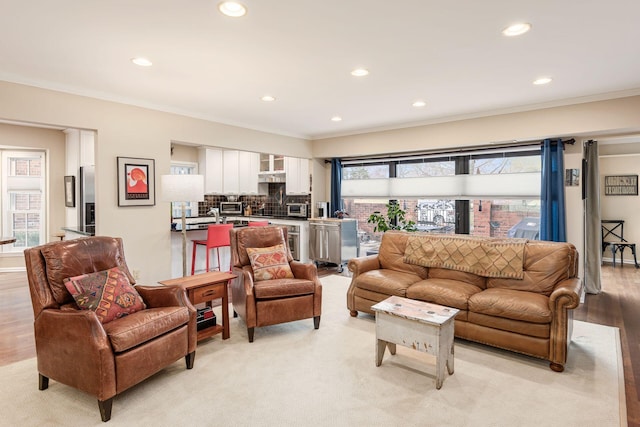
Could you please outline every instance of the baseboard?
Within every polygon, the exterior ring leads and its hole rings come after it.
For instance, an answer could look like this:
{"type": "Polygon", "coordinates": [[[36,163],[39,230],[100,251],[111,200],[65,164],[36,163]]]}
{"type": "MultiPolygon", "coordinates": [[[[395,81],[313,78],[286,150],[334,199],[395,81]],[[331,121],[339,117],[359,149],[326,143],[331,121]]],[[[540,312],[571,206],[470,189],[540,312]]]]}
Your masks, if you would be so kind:
{"type": "Polygon", "coordinates": [[[21,272],[25,272],[26,271],[26,267],[6,267],[4,268],[0,268],[0,273],[21,272]]]}

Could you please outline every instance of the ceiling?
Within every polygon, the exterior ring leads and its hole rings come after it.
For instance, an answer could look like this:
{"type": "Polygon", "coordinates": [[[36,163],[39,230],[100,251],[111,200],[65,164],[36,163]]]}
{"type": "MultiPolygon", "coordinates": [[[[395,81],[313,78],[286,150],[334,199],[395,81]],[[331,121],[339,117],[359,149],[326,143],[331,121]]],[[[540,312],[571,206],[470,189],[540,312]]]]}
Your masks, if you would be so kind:
{"type": "Polygon", "coordinates": [[[630,95],[640,94],[640,0],[512,0],[458,1],[408,0],[395,2],[379,0],[243,0],[249,11],[243,18],[228,18],[217,11],[218,0],[2,0],[0,19],[0,79],[131,104],[286,135],[314,139],[470,117],[630,95]],[[508,38],[500,33],[506,26],[521,21],[532,23],[531,31],[521,36],[508,38]],[[153,61],[152,67],[138,67],[129,60],[140,55],[153,61]],[[353,77],[349,72],[361,66],[371,71],[367,77],[353,77]],[[531,82],[542,75],[554,78],[549,85],[537,86],[531,82]],[[260,100],[267,93],[277,98],[272,103],[260,100]],[[422,109],[411,106],[415,100],[427,101],[422,109]],[[342,117],[340,122],[330,121],[335,115],[342,117]]]}

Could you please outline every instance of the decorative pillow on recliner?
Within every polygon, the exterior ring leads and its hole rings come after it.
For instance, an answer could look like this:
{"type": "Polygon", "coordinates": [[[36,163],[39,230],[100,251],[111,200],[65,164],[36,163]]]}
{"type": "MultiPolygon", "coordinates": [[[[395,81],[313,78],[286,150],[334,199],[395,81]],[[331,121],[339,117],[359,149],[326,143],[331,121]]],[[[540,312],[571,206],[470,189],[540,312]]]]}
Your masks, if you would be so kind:
{"type": "Polygon", "coordinates": [[[254,274],[255,281],[259,281],[294,277],[288,262],[286,247],[282,244],[270,247],[258,248],[246,248],[254,274]]]}
{"type": "Polygon", "coordinates": [[[126,274],[118,266],[107,270],[82,275],[70,278],[64,279],[64,284],[80,308],[94,311],[101,322],[105,324],[115,319],[143,310],[146,306],[140,295],[130,283],[126,274]]]}

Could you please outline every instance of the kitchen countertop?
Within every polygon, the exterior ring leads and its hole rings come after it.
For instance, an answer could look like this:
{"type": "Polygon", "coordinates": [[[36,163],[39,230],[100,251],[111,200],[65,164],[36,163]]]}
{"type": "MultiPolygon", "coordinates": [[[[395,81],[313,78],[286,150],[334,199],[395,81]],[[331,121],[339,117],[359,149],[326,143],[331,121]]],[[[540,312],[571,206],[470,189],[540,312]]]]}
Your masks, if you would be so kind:
{"type": "MultiPolygon", "coordinates": [[[[294,224],[310,220],[308,218],[294,217],[257,216],[226,216],[228,223],[240,221],[254,221],[267,220],[276,224],[285,224],[290,223],[294,224]]],[[[208,225],[216,222],[215,216],[205,216],[203,217],[196,217],[186,218],[186,231],[190,231],[207,230],[208,225]]],[[[174,232],[182,232],[181,219],[174,219],[173,221],[177,226],[170,231],[174,232]]],[[[241,224],[234,224],[237,226],[245,226],[241,224]]]]}
{"type": "Polygon", "coordinates": [[[62,230],[72,232],[78,234],[89,236],[94,236],[95,234],[95,225],[89,225],[87,226],[81,226],[65,227],[61,227],[62,230]]]}

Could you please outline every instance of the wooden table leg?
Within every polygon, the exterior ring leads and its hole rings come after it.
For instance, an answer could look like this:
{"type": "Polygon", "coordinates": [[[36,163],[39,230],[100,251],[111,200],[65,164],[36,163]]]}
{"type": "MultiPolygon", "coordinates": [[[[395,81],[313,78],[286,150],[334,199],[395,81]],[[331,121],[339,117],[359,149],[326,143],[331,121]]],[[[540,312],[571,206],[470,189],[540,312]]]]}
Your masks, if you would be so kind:
{"type": "Polygon", "coordinates": [[[222,302],[223,331],[222,335],[223,339],[228,339],[230,336],[229,313],[228,287],[228,283],[224,285],[224,288],[222,302]]]}
{"type": "Polygon", "coordinates": [[[376,365],[378,368],[381,364],[387,344],[387,342],[383,340],[377,339],[376,342],[376,365]]]}

